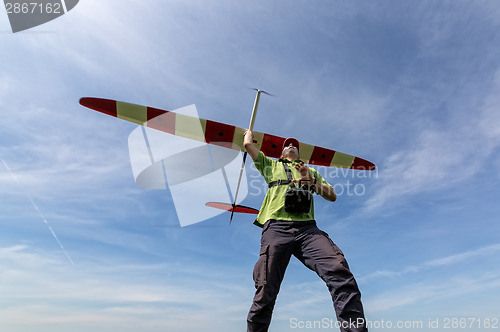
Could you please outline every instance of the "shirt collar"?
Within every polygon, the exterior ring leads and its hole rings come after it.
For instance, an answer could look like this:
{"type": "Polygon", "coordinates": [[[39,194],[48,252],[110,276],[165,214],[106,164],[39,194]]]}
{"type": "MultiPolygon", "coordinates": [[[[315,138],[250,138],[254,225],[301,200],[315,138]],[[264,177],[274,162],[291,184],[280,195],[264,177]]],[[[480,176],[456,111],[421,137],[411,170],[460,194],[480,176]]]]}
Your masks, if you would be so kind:
{"type": "Polygon", "coordinates": [[[294,160],[296,161],[291,161],[285,158],[280,158],[279,161],[285,163],[289,163],[293,164],[303,162],[299,159],[294,160]]]}

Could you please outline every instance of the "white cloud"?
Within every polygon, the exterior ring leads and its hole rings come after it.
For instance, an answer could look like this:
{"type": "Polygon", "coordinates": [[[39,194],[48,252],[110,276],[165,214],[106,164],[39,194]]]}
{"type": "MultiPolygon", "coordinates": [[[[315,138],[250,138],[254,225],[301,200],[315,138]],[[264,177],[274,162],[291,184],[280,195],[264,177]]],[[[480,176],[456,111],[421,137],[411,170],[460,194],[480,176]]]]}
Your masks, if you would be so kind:
{"type": "MultiPolygon", "coordinates": [[[[497,274],[485,273],[480,273],[473,277],[452,278],[444,280],[435,280],[418,283],[410,283],[403,287],[396,287],[392,290],[372,297],[365,301],[365,310],[371,314],[382,313],[396,308],[405,307],[418,303],[420,307],[423,303],[428,305],[439,301],[458,297],[462,300],[465,294],[478,294],[484,292],[495,292],[500,286],[500,274],[497,270],[497,274]]],[[[481,308],[469,309],[467,310],[475,310],[473,314],[482,315],[488,313],[481,308]]],[[[453,310],[451,306],[446,310],[453,310]]],[[[422,307],[417,310],[422,310],[422,307]]]]}
{"type": "MultiPolygon", "coordinates": [[[[493,124],[498,123],[498,114],[500,86],[498,77],[489,88],[489,92],[484,99],[484,105],[480,111],[476,113],[475,118],[471,118],[471,111],[458,107],[454,120],[448,120],[449,124],[444,130],[442,126],[430,126],[419,134],[412,143],[403,150],[395,151],[386,157],[384,161],[379,165],[379,174],[378,187],[374,196],[368,200],[366,207],[368,211],[399,202],[403,199],[422,193],[436,192],[445,188],[449,188],[474,176],[479,171],[488,166],[492,153],[499,147],[500,143],[497,127],[493,124]]],[[[458,104],[463,97],[457,97],[451,105],[458,104]]]]}
{"type": "MultiPolygon", "coordinates": [[[[228,239],[217,241],[219,231],[200,234],[145,230],[135,226],[161,222],[159,216],[171,218],[171,202],[134,186],[126,149],[129,127],[124,122],[83,109],[76,103],[82,95],[95,95],[171,109],[193,103],[199,104],[201,116],[245,126],[254,96],[242,87],[255,84],[279,96],[262,100],[257,126],[273,134],[297,133],[304,141],[321,144],[377,162],[379,169],[378,189],[369,204],[371,218],[385,222],[378,209],[421,193],[446,189],[477,174],[498,145],[498,86],[476,85],[485,75],[473,76],[478,79],[461,89],[454,83],[468,81],[475,70],[491,71],[478,65],[497,59],[495,31],[499,12],[485,3],[437,5],[431,1],[413,5],[385,2],[360,9],[350,3],[332,4],[251,3],[248,7],[226,1],[214,5],[201,1],[155,1],[139,7],[117,1],[85,0],[66,16],[46,26],[52,33],[29,33],[2,37],[1,67],[4,73],[0,85],[0,157],[5,158],[22,183],[52,223],[76,262],[71,268],[60,251],[50,252],[32,249],[53,239],[24,234],[29,203],[0,164],[1,219],[6,221],[5,241],[11,244],[14,233],[27,245],[0,249],[2,295],[1,328],[7,330],[67,331],[132,330],[242,330],[252,293],[251,266],[243,267],[248,274],[239,274],[244,263],[237,261],[234,270],[217,261],[211,269],[184,268],[187,255],[173,258],[170,249],[205,254],[228,239]],[[390,68],[393,81],[388,82],[375,75],[394,52],[407,52],[415,34],[421,38],[416,58],[390,68]],[[470,36],[492,39],[473,50],[462,46],[475,39],[470,36]],[[128,257],[146,256],[150,263],[123,266],[128,257]],[[386,33],[397,38],[402,30],[404,45],[392,42],[386,33]],[[454,112],[434,113],[441,102],[454,112]],[[227,287],[223,285],[223,274],[235,276],[227,287]],[[484,108],[477,112],[477,99],[484,100],[484,108]],[[490,89],[489,97],[483,99],[479,92],[490,89]],[[468,13],[468,6],[487,8],[468,13]],[[372,54],[380,61],[364,62],[372,54]],[[466,96],[445,102],[469,90],[466,96]],[[377,43],[391,41],[386,49],[377,43]],[[304,116],[298,125],[295,116],[304,116]],[[65,237],[75,241],[66,245],[65,237]]],[[[366,296],[370,310],[423,303],[434,295],[452,297],[455,288],[495,287],[499,276],[483,273],[475,279],[450,279],[448,274],[430,276],[435,288],[413,282],[411,278],[482,257],[486,252],[470,251],[395,270],[377,271],[366,277],[370,284],[391,277],[408,285],[387,293],[385,286],[366,296]]],[[[319,280],[306,289],[290,274],[291,293],[280,294],[283,312],[332,310],[328,292],[319,280]],[[292,304],[286,301],[298,295],[302,297],[292,304]]],[[[258,233],[233,226],[232,247],[251,256],[249,247],[258,245],[258,233]]],[[[373,227],[377,239],[388,229],[373,227]]],[[[232,251],[223,258],[236,260],[232,251]]],[[[219,251],[209,256],[221,257],[219,251]]]]}
{"type": "Polygon", "coordinates": [[[477,120],[478,124],[478,131],[481,136],[486,138],[482,143],[489,145],[488,148],[493,149],[500,145],[500,68],[495,73],[493,82],[488,95],[484,102],[484,105],[477,120]]]}
{"type": "Polygon", "coordinates": [[[429,260],[431,261],[424,262],[418,265],[414,265],[408,266],[399,271],[380,270],[358,278],[358,282],[367,282],[374,279],[383,278],[392,278],[394,279],[403,277],[408,274],[414,273],[418,273],[436,268],[454,265],[461,262],[484,256],[495,255],[497,251],[500,251],[500,243],[476,249],[440,258],[429,260]]]}
{"type": "MultiPolygon", "coordinates": [[[[2,292],[2,310],[0,314],[0,327],[14,331],[25,326],[36,327],[42,330],[52,327],[62,331],[69,326],[74,328],[78,326],[87,327],[97,325],[98,329],[109,330],[126,325],[126,329],[135,330],[139,327],[146,330],[157,328],[169,330],[182,327],[182,331],[193,331],[203,329],[209,331],[217,331],[218,325],[205,326],[214,316],[225,317],[224,322],[228,326],[243,326],[246,315],[247,306],[232,308],[226,304],[234,302],[248,301],[246,291],[239,284],[230,284],[218,279],[217,274],[222,271],[204,269],[204,283],[200,284],[197,275],[200,270],[194,266],[180,271],[178,263],[121,265],[111,262],[105,265],[79,262],[74,267],[54,257],[53,253],[37,250],[25,245],[16,245],[11,247],[0,248],[0,261],[3,267],[0,277],[1,284],[10,286],[2,292]],[[170,275],[173,269],[179,277],[170,275]]],[[[237,271],[224,271],[230,274],[237,271]]]]}

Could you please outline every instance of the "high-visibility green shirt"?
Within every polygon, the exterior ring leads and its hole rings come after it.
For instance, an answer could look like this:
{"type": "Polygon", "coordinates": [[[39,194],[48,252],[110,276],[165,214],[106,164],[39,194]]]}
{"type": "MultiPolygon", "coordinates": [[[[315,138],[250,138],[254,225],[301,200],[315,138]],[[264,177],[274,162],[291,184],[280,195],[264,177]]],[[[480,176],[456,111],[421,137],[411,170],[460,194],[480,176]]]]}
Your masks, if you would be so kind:
{"type": "MultiPolygon", "coordinates": [[[[285,193],[290,188],[288,184],[274,186],[268,189],[259,213],[254,223],[258,226],[262,227],[266,221],[273,219],[275,220],[294,221],[305,221],[314,220],[314,203],[311,199],[311,208],[309,213],[294,213],[286,212],[284,208],[285,193]]],[[[267,183],[279,180],[286,180],[287,178],[283,163],[287,163],[291,170],[293,179],[301,179],[300,172],[293,167],[301,160],[291,162],[285,159],[281,159],[277,161],[267,157],[260,151],[258,156],[254,161],[254,165],[264,178],[267,183]]],[[[309,167],[310,175],[319,183],[326,185],[331,186],[315,169],[309,167]]]]}

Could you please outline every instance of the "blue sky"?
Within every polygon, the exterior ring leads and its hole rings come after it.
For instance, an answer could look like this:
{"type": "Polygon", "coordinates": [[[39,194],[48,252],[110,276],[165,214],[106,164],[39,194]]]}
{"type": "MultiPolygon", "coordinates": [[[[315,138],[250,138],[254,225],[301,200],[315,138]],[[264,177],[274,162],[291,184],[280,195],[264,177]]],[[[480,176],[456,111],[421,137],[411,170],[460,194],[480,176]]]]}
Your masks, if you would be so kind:
{"type": "MultiPolygon", "coordinates": [[[[126,142],[135,125],[82,108],[77,101],[84,96],[97,96],[168,109],[195,104],[201,117],[245,127],[248,123],[255,93],[246,87],[256,87],[273,93],[276,97],[263,96],[254,129],[299,140],[367,158],[379,167],[375,174],[344,172],[333,169],[319,169],[342,193],[334,204],[317,199],[316,212],[317,222],[343,250],[360,285],[367,317],[385,332],[381,322],[422,322],[414,331],[445,331],[447,319],[467,318],[472,327],[458,330],[491,331],[480,324],[500,319],[500,225],[498,221],[500,172],[500,7],[497,1],[211,1],[159,1],[137,2],[82,0],[71,12],[47,24],[12,35],[6,13],[0,13],[0,224],[0,329],[7,331],[242,331],[253,294],[252,269],[258,255],[260,229],[252,225],[252,216],[238,215],[230,226],[226,214],[189,227],[180,228],[169,191],[145,190],[135,185],[126,142]],[[65,250],[61,248],[50,229],[56,234],[65,250]],[[438,329],[428,326],[437,319],[438,329]]],[[[292,331],[291,320],[306,322],[334,317],[331,301],[322,281],[298,262],[292,260],[280,293],[272,325],[274,331],[292,331]]],[[[243,203],[257,208],[264,196],[256,194],[258,177],[248,163],[249,194],[243,203]]]]}

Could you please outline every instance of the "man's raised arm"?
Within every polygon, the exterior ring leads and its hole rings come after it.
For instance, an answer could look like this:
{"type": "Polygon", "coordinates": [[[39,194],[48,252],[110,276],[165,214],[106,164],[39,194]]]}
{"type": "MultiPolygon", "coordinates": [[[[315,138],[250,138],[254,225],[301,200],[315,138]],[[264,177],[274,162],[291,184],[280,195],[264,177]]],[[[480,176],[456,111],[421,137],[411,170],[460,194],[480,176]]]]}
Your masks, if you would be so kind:
{"type": "Polygon", "coordinates": [[[259,153],[259,149],[253,144],[253,135],[252,131],[249,130],[244,133],[244,141],[243,139],[244,146],[249,155],[251,156],[252,160],[254,160],[258,157],[259,153]]]}

